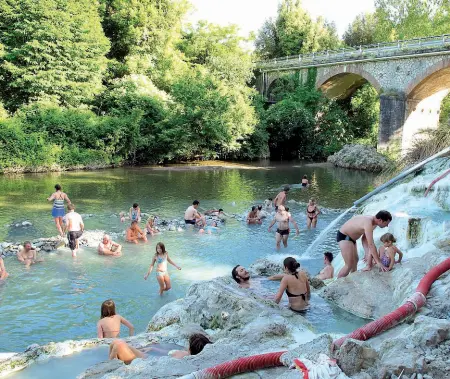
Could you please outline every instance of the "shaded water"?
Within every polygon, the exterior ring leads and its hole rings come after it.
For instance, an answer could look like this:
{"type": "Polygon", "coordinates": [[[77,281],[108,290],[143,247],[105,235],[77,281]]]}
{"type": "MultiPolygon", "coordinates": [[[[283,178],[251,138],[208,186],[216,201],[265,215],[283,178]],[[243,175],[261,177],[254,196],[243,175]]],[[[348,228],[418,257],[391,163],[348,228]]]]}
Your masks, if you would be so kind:
{"type": "MultiPolygon", "coordinates": [[[[143,212],[156,214],[163,218],[182,218],[186,208],[195,199],[199,199],[203,208],[223,207],[226,212],[244,214],[251,205],[261,202],[268,197],[275,197],[285,183],[294,185],[288,197],[292,215],[299,224],[301,232],[299,237],[290,237],[289,248],[275,251],[274,233],[267,233],[268,219],[261,225],[249,226],[230,218],[218,234],[201,236],[192,231],[170,232],[149,239],[149,243],[136,246],[125,244],[124,256],[120,258],[107,258],[98,256],[93,249],[84,249],[74,261],[66,248],[51,254],[42,254],[46,261],[27,270],[11,257],[4,260],[10,275],[5,284],[0,285],[0,351],[20,351],[32,343],[44,344],[53,341],[95,337],[101,302],[109,297],[114,299],[119,313],[135,325],[137,333],[142,332],[153,315],[162,305],[184,296],[186,289],[193,281],[210,279],[220,275],[230,275],[231,268],[237,264],[248,265],[259,258],[276,254],[301,256],[312,241],[339,213],[330,212],[320,216],[317,230],[306,231],[305,204],[310,197],[317,197],[320,207],[344,209],[372,189],[373,175],[323,165],[279,164],[266,163],[264,167],[252,165],[245,168],[219,169],[211,168],[198,170],[188,169],[119,168],[113,170],[0,177],[0,241],[18,241],[56,234],[51,214],[51,205],[44,200],[51,193],[55,183],[60,183],[76,206],[79,213],[95,215],[85,219],[86,229],[98,229],[123,233],[126,226],[112,215],[128,210],[133,202],[138,202],[143,212]],[[143,279],[158,241],[163,241],[173,260],[183,268],[180,272],[169,266],[173,289],[160,298],[154,273],[147,281],[143,279]],[[311,187],[305,191],[297,185],[305,173],[310,178],[311,187]],[[4,226],[24,220],[32,221],[33,227],[19,228],[4,226]]],[[[331,236],[321,247],[320,251],[311,252],[309,259],[301,260],[302,265],[315,274],[321,267],[323,248],[337,252],[337,247],[331,236]]]]}

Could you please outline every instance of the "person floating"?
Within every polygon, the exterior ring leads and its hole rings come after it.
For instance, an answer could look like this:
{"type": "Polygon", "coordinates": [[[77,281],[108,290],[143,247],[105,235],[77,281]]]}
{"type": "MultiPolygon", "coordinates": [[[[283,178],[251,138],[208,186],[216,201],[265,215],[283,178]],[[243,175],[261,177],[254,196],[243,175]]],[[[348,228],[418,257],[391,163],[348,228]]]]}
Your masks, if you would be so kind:
{"type": "Polygon", "coordinates": [[[334,268],[332,265],[333,258],[333,254],[330,252],[325,252],[324,255],[324,266],[325,266],[316,277],[319,279],[323,280],[332,279],[334,276],[334,268]]]}
{"type": "Polygon", "coordinates": [[[84,229],[84,224],[81,215],[75,212],[75,207],[72,203],[67,206],[69,212],[66,216],[66,231],[68,231],[68,237],[69,247],[72,252],[72,257],[76,257],[79,247],[79,243],[78,239],[82,236],[84,229]]]}
{"type": "Polygon", "coordinates": [[[140,228],[137,221],[132,221],[131,225],[127,228],[126,235],[126,241],[137,244],[139,240],[144,240],[142,241],[147,242],[147,238],[145,234],[140,228]]]}
{"type": "Polygon", "coordinates": [[[33,248],[31,242],[27,241],[25,241],[23,245],[23,247],[17,254],[17,259],[24,264],[27,268],[36,263],[43,262],[43,259],[38,258],[37,256],[37,252],[35,248],[33,248]]]}
{"type": "Polygon", "coordinates": [[[62,187],[57,183],[54,188],[56,190],[51,196],[47,198],[48,202],[53,200],[52,217],[53,217],[58,231],[61,237],[64,237],[63,226],[63,218],[65,215],[64,202],[67,201],[69,205],[71,202],[66,193],[62,192],[62,187]]]}
{"type": "Polygon", "coordinates": [[[337,232],[337,239],[342,255],[344,262],[344,266],[338,274],[338,278],[344,277],[357,270],[358,256],[356,242],[361,236],[364,249],[365,255],[364,259],[368,266],[363,270],[368,272],[372,267],[372,257],[383,272],[389,270],[382,265],[375,246],[373,238],[373,232],[376,227],[386,228],[392,220],[392,215],[387,211],[383,210],[378,212],[375,216],[365,216],[359,215],[353,217],[344,224],[337,232]]]}
{"type": "Polygon", "coordinates": [[[246,220],[247,224],[260,224],[263,222],[259,219],[258,214],[258,210],[256,206],[252,206],[251,211],[249,212],[246,220]]]}
{"type": "Polygon", "coordinates": [[[156,226],[156,217],[149,217],[146,224],[146,228],[147,234],[149,234],[152,236],[159,233],[159,231],[156,226]]]}
{"type": "Polygon", "coordinates": [[[111,240],[111,237],[107,234],[106,233],[103,237],[102,242],[99,243],[98,248],[97,250],[99,255],[112,256],[120,256],[122,251],[122,245],[119,244],[111,240]]]}
{"type": "Polygon", "coordinates": [[[395,237],[390,233],[387,233],[381,236],[380,241],[383,242],[383,246],[380,247],[378,251],[380,260],[383,266],[388,268],[389,271],[391,271],[395,263],[401,263],[403,256],[403,254],[394,244],[396,241],[395,237]],[[400,255],[399,256],[399,260],[395,260],[396,254],[400,255]]]}
{"type": "Polygon", "coordinates": [[[129,210],[129,217],[131,222],[136,221],[139,223],[141,220],[141,211],[138,204],[136,203],[134,203],[132,207],[129,210]]]}
{"type": "Polygon", "coordinates": [[[276,303],[280,303],[284,293],[285,292],[288,297],[290,309],[296,312],[300,312],[308,309],[309,305],[310,294],[311,294],[309,282],[306,273],[299,271],[300,265],[294,257],[288,257],[283,261],[284,269],[284,274],[272,276],[267,279],[272,280],[277,280],[281,279],[280,287],[274,299],[276,303]]]}
{"type": "Polygon", "coordinates": [[[165,250],[165,246],[162,242],[158,242],[156,246],[156,252],[149,267],[148,271],[144,277],[145,281],[151,273],[156,262],[157,263],[156,272],[156,277],[160,287],[159,294],[162,295],[164,291],[169,291],[171,288],[171,284],[169,275],[167,269],[167,262],[171,264],[179,270],[181,270],[181,267],[177,266],[170,258],[167,251],[165,250]]]}
{"type": "Polygon", "coordinates": [[[284,205],[279,205],[276,213],[274,218],[269,227],[268,230],[270,232],[273,225],[278,221],[278,227],[276,233],[276,248],[279,249],[282,240],[285,248],[289,245],[287,243],[290,232],[289,223],[291,222],[294,226],[296,230],[296,235],[299,235],[299,229],[297,224],[290,215],[285,209],[284,205]]]}
{"type": "Polygon", "coordinates": [[[309,201],[306,211],[307,217],[307,227],[309,230],[312,226],[312,228],[316,228],[319,213],[320,214],[321,213],[319,208],[317,206],[316,200],[312,197],[309,201]]]}
{"type": "Polygon", "coordinates": [[[231,274],[233,279],[238,283],[240,287],[245,288],[250,288],[251,286],[250,278],[250,274],[244,267],[240,265],[236,265],[232,270],[231,274]]]}
{"type": "Polygon", "coordinates": [[[304,175],[301,182],[301,186],[304,188],[308,187],[309,185],[309,181],[307,175],[304,175]]]}
{"type": "Polygon", "coordinates": [[[175,350],[169,351],[154,347],[152,345],[136,349],[122,340],[115,340],[111,343],[109,353],[109,360],[118,359],[122,361],[127,365],[137,358],[147,358],[147,355],[151,350],[161,352],[178,359],[184,358],[186,356],[199,354],[207,344],[212,344],[208,337],[199,333],[190,336],[189,341],[189,346],[187,351],[183,350],[175,350]]]}
{"type": "Polygon", "coordinates": [[[0,256],[0,280],[6,280],[6,279],[9,275],[7,271],[6,270],[3,259],[0,256]]]}
{"type": "Polygon", "coordinates": [[[205,217],[200,214],[197,209],[198,208],[200,203],[198,200],[194,200],[191,206],[190,206],[186,209],[184,217],[185,223],[186,224],[196,225],[202,227],[206,226],[206,221],[205,217]]]}
{"type": "Polygon", "coordinates": [[[201,228],[199,231],[200,234],[206,234],[204,233],[210,234],[215,233],[220,231],[220,227],[219,229],[218,224],[216,221],[213,221],[211,225],[206,226],[205,228],[201,228]]]}
{"type": "Polygon", "coordinates": [[[290,189],[290,187],[289,186],[285,186],[283,190],[276,196],[274,200],[275,210],[276,212],[280,205],[282,205],[284,206],[287,200],[287,195],[290,189]]]}
{"type": "Polygon", "coordinates": [[[119,336],[121,324],[124,324],[129,330],[129,336],[134,336],[134,326],[127,320],[123,317],[116,313],[115,302],[110,299],[103,302],[101,306],[101,317],[97,324],[97,338],[115,338],[119,336]]]}

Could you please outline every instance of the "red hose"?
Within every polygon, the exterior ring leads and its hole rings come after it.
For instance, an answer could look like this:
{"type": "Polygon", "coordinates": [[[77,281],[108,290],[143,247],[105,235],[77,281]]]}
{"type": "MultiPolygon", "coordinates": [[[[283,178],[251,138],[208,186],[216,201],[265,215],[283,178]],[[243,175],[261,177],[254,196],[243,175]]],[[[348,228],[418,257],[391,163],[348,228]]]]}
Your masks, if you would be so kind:
{"type": "Polygon", "coordinates": [[[345,340],[349,338],[364,341],[386,330],[391,328],[401,322],[406,318],[413,314],[425,304],[427,295],[432,284],[436,280],[444,273],[450,269],[450,257],[430,270],[420,281],[415,293],[402,305],[397,309],[379,319],[374,321],[335,341],[333,344],[339,347],[343,344],[345,340]]]}
{"type": "MultiPolygon", "coordinates": [[[[334,345],[340,347],[346,339],[351,338],[364,341],[396,325],[409,316],[413,314],[425,304],[427,295],[432,284],[444,273],[450,269],[450,257],[430,270],[420,281],[415,293],[411,297],[406,300],[404,304],[394,311],[374,321],[335,341],[334,345]]],[[[225,378],[231,376],[247,372],[274,367],[283,366],[280,360],[285,351],[240,358],[198,371],[182,378],[211,379],[225,378]]],[[[306,379],[308,374],[306,370],[306,379]]],[[[298,366],[302,369],[302,365],[298,366]]],[[[305,371],[302,371],[305,376],[305,371]]]]}
{"type": "Polygon", "coordinates": [[[431,183],[426,190],[424,196],[425,198],[435,183],[442,179],[449,174],[450,174],[450,169],[443,174],[431,182],[431,183]]]}

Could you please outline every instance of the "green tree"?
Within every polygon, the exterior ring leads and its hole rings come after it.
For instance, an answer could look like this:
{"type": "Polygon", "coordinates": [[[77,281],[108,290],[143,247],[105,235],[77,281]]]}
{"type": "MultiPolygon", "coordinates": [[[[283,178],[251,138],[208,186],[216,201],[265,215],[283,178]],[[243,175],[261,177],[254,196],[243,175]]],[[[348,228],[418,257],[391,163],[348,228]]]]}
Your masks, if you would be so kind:
{"type": "Polygon", "coordinates": [[[375,15],[370,13],[363,13],[355,17],[357,18],[349,25],[343,36],[343,40],[346,45],[351,47],[355,46],[372,44],[377,41],[375,41],[375,37],[377,29],[377,20],[375,15]]]}
{"type": "Polygon", "coordinates": [[[65,106],[77,106],[89,100],[102,89],[102,72],[107,64],[104,55],[109,51],[109,43],[102,30],[96,1],[88,0],[5,0],[0,3],[0,42],[5,48],[0,58],[1,94],[6,107],[10,110],[16,110],[20,105],[43,99],[51,99],[55,102],[65,106]]]}

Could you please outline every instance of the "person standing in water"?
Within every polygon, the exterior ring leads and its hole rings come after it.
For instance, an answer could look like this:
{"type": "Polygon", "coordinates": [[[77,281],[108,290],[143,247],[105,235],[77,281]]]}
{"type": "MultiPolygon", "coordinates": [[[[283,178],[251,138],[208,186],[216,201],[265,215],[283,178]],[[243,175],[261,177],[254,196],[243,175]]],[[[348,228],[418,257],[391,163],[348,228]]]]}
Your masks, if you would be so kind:
{"type": "Polygon", "coordinates": [[[67,201],[69,205],[71,202],[67,195],[62,191],[62,187],[57,183],[54,188],[56,190],[51,196],[46,199],[49,201],[53,201],[52,215],[54,219],[57,229],[61,237],[64,237],[63,226],[63,218],[65,215],[64,202],[67,201]]]}
{"type": "Polygon", "coordinates": [[[72,252],[72,257],[76,257],[79,246],[78,238],[79,239],[83,233],[84,229],[84,224],[81,215],[75,212],[74,204],[70,203],[68,206],[68,210],[69,212],[66,217],[66,229],[68,232],[68,237],[69,247],[72,252]]]}
{"type": "Polygon", "coordinates": [[[285,186],[283,190],[276,196],[273,202],[274,202],[275,207],[275,211],[277,211],[278,207],[281,205],[285,205],[287,199],[287,195],[290,189],[290,187],[289,186],[285,186]]]}
{"type": "Polygon", "coordinates": [[[319,213],[320,214],[321,213],[314,198],[310,198],[306,211],[307,217],[307,227],[309,230],[312,226],[312,228],[316,228],[319,213]]]}
{"type": "Polygon", "coordinates": [[[305,188],[309,186],[309,179],[308,181],[307,175],[304,175],[301,182],[302,187],[305,188]]]}
{"type": "Polygon", "coordinates": [[[9,275],[7,271],[6,270],[3,259],[0,256],[0,280],[5,280],[9,275]]]}
{"type": "Polygon", "coordinates": [[[338,278],[344,277],[357,270],[358,256],[356,242],[362,236],[362,243],[365,251],[365,255],[364,259],[368,266],[362,271],[368,271],[372,269],[372,257],[383,272],[389,269],[383,266],[378,255],[376,247],[373,238],[373,232],[376,227],[386,228],[392,220],[391,214],[387,211],[381,210],[374,216],[365,216],[359,215],[353,217],[344,224],[337,233],[337,239],[342,255],[345,264],[338,274],[338,278]]]}
{"type": "Polygon", "coordinates": [[[101,318],[97,324],[97,338],[115,338],[119,337],[121,324],[124,324],[129,330],[129,336],[134,336],[134,326],[127,320],[118,314],[116,314],[115,304],[113,300],[110,299],[103,302],[101,306],[101,318]]]}
{"type": "Polygon", "coordinates": [[[285,248],[288,246],[287,242],[290,232],[289,225],[290,221],[294,226],[296,230],[296,235],[300,234],[299,233],[299,229],[297,223],[290,217],[288,212],[286,212],[284,205],[279,205],[275,217],[267,230],[270,232],[273,225],[278,221],[278,227],[276,233],[276,249],[279,249],[282,240],[285,248]]]}
{"type": "Polygon", "coordinates": [[[169,291],[171,288],[171,284],[169,275],[167,269],[167,261],[179,270],[181,270],[181,267],[177,266],[170,258],[167,251],[165,249],[165,245],[160,241],[156,246],[156,252],[153,258],[148,271],[144,277],[145,281],[151,273],[156,262],[157,264],[156,273],[156,277],[159,284],[160,288],[159,294],[162,295],[164,291],[169,291]]]}
{"type": "Polygon", "coordinates": [[[136,203],[135,202],[131,208],[130,207],[129,214],[130,220],[131,222],[136,221],[139,223],[141,220],[141,211],[138,204],[136,203]]]}

